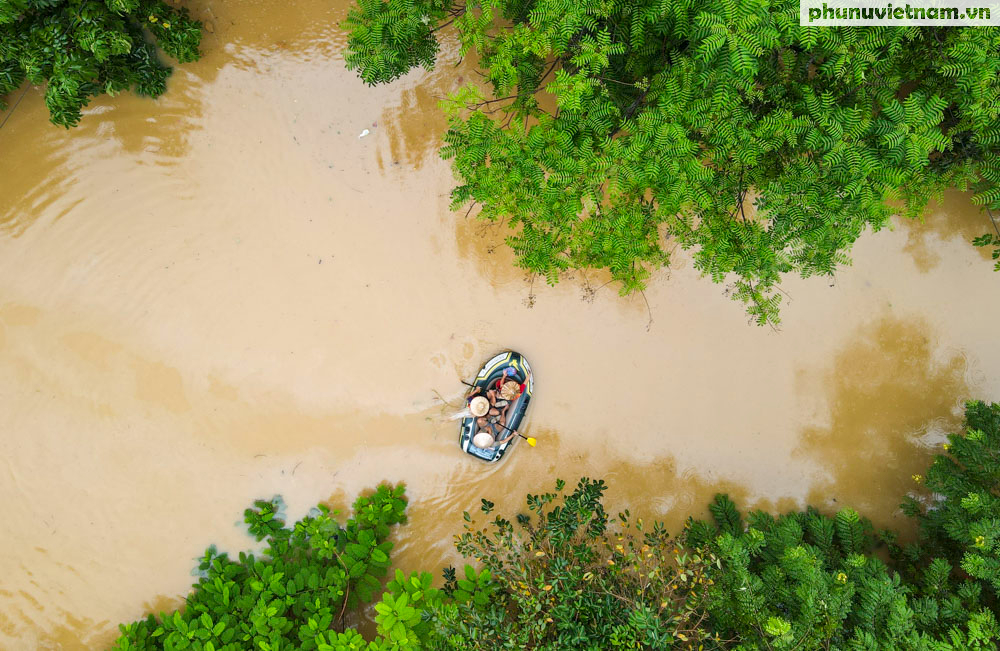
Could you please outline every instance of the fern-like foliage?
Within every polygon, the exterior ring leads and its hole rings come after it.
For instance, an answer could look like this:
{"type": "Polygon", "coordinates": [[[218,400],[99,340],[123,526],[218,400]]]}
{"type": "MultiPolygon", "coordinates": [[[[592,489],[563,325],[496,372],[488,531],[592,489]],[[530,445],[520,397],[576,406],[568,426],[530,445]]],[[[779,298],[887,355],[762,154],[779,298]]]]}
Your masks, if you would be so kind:
{"type": "Polygon", "coordinates": [[[996,261],[994,265],[994,270],[1000,272],[1000,234],[995,235],[990,233],[987,233],[973,240],[973,245],[980,247],[993,247],[991,255],[992,259],[996,261]]]}
{"type": "Polygon", "coordinates": [[[911,503],[918,515],[921,525],[921,547],[946,559],[982,583],[991,604],[1000,605],[1000,404],[970,402],[966,408],[966,433],[950,435],[946,454],[938,455],[927,472],[926,487],[936,495],[927,508],[922,508],[919,502],[911,503]]]}
{"type": "Polygon", "coordinates": [[[453,3],[447,0],[359,0],[357,6],[351,9],[342,26],[351,33],[345,60],[348,69],[357,69],[363,80],[369,84],[392,81],[418,65],[430,69],[433,65],[439,46],[434,34],[439,24],[450,12],[453,3]]]}
{"type": "Polygon", "coordinates": [[[454,4],[441,0],[361,0],[346,24],[352,32],[346,59],[368,83],[393,79],[413,65],[429,65],[437,46],[432,26],[455,23],[463,55],[475,50],[486,84],[455,92],[445,104],[451,119],[441,154],[451,161],[460,182],[451,195],[453,206],[479,205],[482,219],[504,220],[513,227],[508,241],[521,266],[555,283],[565,269],[581,267],[608,268],[624,293],[643,289],[652,269],[668,264],[669,239],[694,251],[697,268],[715,281],[732,283],[732,294],[758,323],[777,323],[782,274],[829,275],[849,260],[847,253],[862,232],[883,228],[892,214],[891,199],[909,216],[919,215],[927,200],[949,186],[972,188],[979,203],[1000,208],[1000,30],[994,28],[840,27],[822,29],[798,25],[798,3],[787,0],[477,0],[454,4]]]}
{"type": "Polygon", "coordinates": [[[160,0],[0,0],[0,109],[6,108],[2,99],[26,80],[33,84],[46,84],[45,100],[53,123],[66,127],[75,126],[81,118],[81,111],[93,97],[105,93],[113,94],[128,90],[154,97],[164,92],[171,69],[161,62],[156,52],[156,46],[182,63],[197,60],[202,25],[190,17],[186,9],[173,7],[160,0]]]}
{"type": "Polygon", "coordinates": [[[967,405],[967,434],[950,436],[946,455],[937,456],[927,474],[926,485],[934,495],[911,496],[904,510],[921,525],[920,543],[900,548],[891,532],[875,532],[870,522],[849,507],[830,517],[812,508],[776,517],[759,511],[748,512],[744,529],[738,509],[727,497],[717,496],[710,508],[715,524],[689,519],[682,539],[689,545],[720,559],[707,584],[707,627],[721,640],[733,640],[732,649],[802,649],[944,651],[997,648],[1000,632],[996,616],[1000,598],[1000,406],[975,402],[967,405]],[[888,556],[880,548],[888,543],[888,556]]]}
{"type": "Polygon", "coordinates": [[[721,531],[737,536],[743,533],[743,525],[741,516],[738,509],[733,501],[726,495],[721,494],[716,496],[709,508],[717,525],[721,531]]]}
{"type": "Polygon", "coordinates": [[[866,527],[857,512],[852,509],[848,508],[840,511],[835,517],[835,528],[838,541],[847,554],[857,554],[864,553],[869,545],[866,535],[866,527]]]}

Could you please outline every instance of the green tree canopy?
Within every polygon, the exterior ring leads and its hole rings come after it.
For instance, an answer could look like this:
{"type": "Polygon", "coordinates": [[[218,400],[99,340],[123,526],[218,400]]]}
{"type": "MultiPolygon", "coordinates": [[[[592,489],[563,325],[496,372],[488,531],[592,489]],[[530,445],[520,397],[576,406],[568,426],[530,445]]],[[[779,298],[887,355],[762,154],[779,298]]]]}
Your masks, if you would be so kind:
{"type": "Polygon", "coordinates": [[[171,69],[158,59],[156,46],[180,62],[197,60],[202,24],[190,18],[186,9],[172,7],[161,0],[0,0],[0,109],[6,108],[3,98],[26,80],[33,84],[46,84],[45,99],[53,123],[67,127],[75,126],[81,118],[81,109],[96,95],[133,90],[139,94],[155,97],[163,93],[171,69]]]}
{"type": "Polygon", "coordinates": [[[685,543],[710,550],[722,560],[707,591],[708,627],[722,636],[737,641],[731,648],[748,651],[765,648],[777,650],[816,649],[923,651],[996,650],[1000,635],[997,614],[1000,602],[1000,405],[976,401],[966,404],[966,432],[949,435],[943,454],[936,455],[926,474],[912,476],[918,487],[926,486],[927,492],[916,490],[902,503],[903,512],[916,519],[921,534],[918,543],[900,547],[892,531],[875,532],[870,522],[848,507],[831,517],[811,508],[777,517],[756,510],[744,518],[727,496],[718,495],[710,507],[713,522],[689,520],[685,543]]]}
{"type": "Polygon", "coordinates": [[[453,207],[478,206],[483,219],[508,221],[513,230],[508,240],[521,266],[556,282],[561,271],[577,267],[608,268],[625,293],[642,288],[652,269],[669,263],[669,240],[694,250],[697,267],[718,282],[735,278],[735,295],[759,323],[776,322],[782,273],[832,275],[862,231],[884,227],[894,210],[917,217],[928,199],[946,186],[973,187],[977,203],[1000,207],[1000,30],[993,28],[799,26],[798,2],[777,0],[470,0],[360,0],[344,23],[350,34],[346,62],[369,84],[393,80],[415,65],[432,66],[440,26],[454,23],[463,55],[475,50],[489,94],[473,84],[452,95],[445,104],[451,120],[441,155],[451,160],[460,184],[452,192],[453,207]]]}

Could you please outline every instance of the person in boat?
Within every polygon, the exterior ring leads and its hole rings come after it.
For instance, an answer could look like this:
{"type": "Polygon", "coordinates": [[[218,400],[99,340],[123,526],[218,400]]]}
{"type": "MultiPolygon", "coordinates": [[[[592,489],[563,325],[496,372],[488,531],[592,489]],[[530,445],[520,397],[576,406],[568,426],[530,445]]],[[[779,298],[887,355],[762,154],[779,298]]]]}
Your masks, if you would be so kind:
{"type": "Polygon", "coordinates": [[[485,396],[491,405],[497,400],[498,394],[498,389],[489,388],[483,393],[481,386],[474,386],[467,396],[467,402],[471,402],[476,396],[485,396]]]}
{"type": "MultiPolygon", "coordinates": [[[[473,445],[481,449],[485,449],[501,445],[508,442],[517,434],[516,430],[510,430],[509,434],[503,439],[497,440],[496,433],[493,424],[486,423],[472,439],[473,445]]],[[[486,419],[480,417],[477,421],[478,424],[486,419]]]]}
{"type": "Polygon", "coordinates": [[[504,387],[509,387],[507,390],[507,396],[501,395],[502,398],[512,400],[527,390],[528,377],[526,377],[524,382],[518,382],[514,379],[516,375],[516,371],[513,367],[507,367],[504,371],[503,375],[497,381],[497,390],[499,394],[504,394],[504,387]]]}
{"type": "Polygon", "coordinates": [[[485,437],[481,437],[481,441],[489,444],[485,447],[492,447],[504,443],[512,438],[513,434],[497,442],[498,434],[501,429],[511,431],[506,427],[507,417],[507,413],[511,404],[509,400],[497,399],[489,409],[486,414],[477,418],[476,423],[480,432],[488,435],[485,437]]]}
{"type": "Polygon", "coordinates": [[[514,400],[524,392],[525,388],[525,384],[520,384],[514,380],[508,380],[501,385],[499,392],[499,400],[511,401],[514,400]]]}
{"type": "Polygon", "coordinates": [[[469,410],[473,417],[477,418],[477,424],[481,429],[490,426],[495,430],[496,426],[505,427],[507,422],[507,413],[511,405],[511,401],[499,399],[490,404],[488,400],[480,395],[472,399],[469,404],[469,410]]]}
{"type": "Polygon", "coordinates": [[[527,377],[523,383],[517,382],[514,378],[516,371],[513,367],[507,367],[496,381],[494,386],[488,387],[484,393],[481,386],[474,386],[466,398],[469,403],[477,395],[485,395],[492,407],[502,408],[508,402],[514,400],[527,390],[527,377]],[[502,400],[503,404],[497,405],[496,403],[502,400]]]}
{"type": "Polygon", "coordinates": [[[468,408],[470,412],[474,417],[479,418],[485,417],[489,412],[492,406],[487,397],[481,396],[470,396],[468,399],[468,408]]]}
{"type": "Polygon", "coordinates": [[[469,403],[469,409],[474,417],[478,432],[473,438],[473,444],[483,449],[492,447],[507,442],[513,435],[497,441],[500,428],[506,429],[506,412],[510,405],[509,401],[495,401],[498,403],[503,402],[500,409],[490,405],[489,400],[483,396],[474,396],[469,403]]]}
{"type": "Polygon", "coordinates": [[[506,426],[507,420],[507,413],[511,405],[510,401],[506,400],[498,399],[490,409],[486,417],[489,422],[495,425],[506,426]]]}
{"type": "Polygon", "coordinates": [[[473,444],[481,448],[493,447],[507,442],[516,435],[516,431],[507,429],[507,413],[511,405],[526,389],[527,377],[524,384],[512,379],[516,374],[515,368],[507,367],[494,386],[487,388],[484,393],[481,386],[474,387],[467,397],[468,406],[476,421],[478,432],[473,438],[473,444]],[[505,438],[497,440],[498,432],[501,428],[511,432],[505,438]]]}

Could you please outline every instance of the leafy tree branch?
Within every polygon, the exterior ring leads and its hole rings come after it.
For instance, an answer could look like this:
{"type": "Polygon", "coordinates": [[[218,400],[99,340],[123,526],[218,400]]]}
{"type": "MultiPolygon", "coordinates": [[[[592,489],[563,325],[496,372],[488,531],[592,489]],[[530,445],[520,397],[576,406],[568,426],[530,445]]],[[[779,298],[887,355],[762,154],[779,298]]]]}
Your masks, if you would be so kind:
{"type": "Polygon", "coordinates": [[[798,25],[798,5],[788,0],[700,0],[694,4],[665,0],[480,0],[464,4],[461,15],[451,18],[452,4],[422,0],[367,0],[358,3],[345,24],[351,35],[345,60],[370,84],[391,81],[416,64],[431,67],[439,45],[427,25],[453,19],[462,55],[474,50],[493,97],[484,97],[478,85],[459,90],[444,104],[450,120],[441,154],[451,161],[459,182],[451,197],[455,209],[473,200],[481,205],[480,219],[507,222],[512,230],[508,239],[519,265],[553,283],[569,268],[608,268],[624,293],[641,290],[653,269],[669,264],[670,241],[692,251],[697,268],[716,282],[729,282],[759,324],[777,324],[782,275],[833,275],[863,232],[885,227],[898,201],[905,216],[918,217],[929,199],[948,187],[969,188],[981,205],[1000,210],[1000,31],[995,28],[817,28],[798,25]],[[755,218],[732,213],[732,196],[753,196],[755,218]],[[540,108],[541,93],[554,97],[557,109],[551,116],[540,108]]]}
{"type": "Polygon", "coordinates": [[[94,96],[132,90],[141,95],[156,97],[164,92],[171,69],[158,59],[156,46],[181,63],[197,60],[202,24],[191,18],[185,8],[174,8],[161,0],[0,0],[0,109],[5,109],[4,97],[25,82],[46,86],[45,99],[53,123],[67,127],[75,126],[81,118],[81,111],[94,96]]]}

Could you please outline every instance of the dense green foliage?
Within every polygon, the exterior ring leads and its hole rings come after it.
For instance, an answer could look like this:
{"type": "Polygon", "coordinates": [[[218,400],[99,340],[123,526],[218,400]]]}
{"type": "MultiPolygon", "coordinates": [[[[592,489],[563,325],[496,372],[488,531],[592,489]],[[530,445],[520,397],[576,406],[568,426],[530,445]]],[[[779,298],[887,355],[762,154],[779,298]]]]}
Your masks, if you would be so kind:
{"type": "Polygon", "coordinates": [[[236,561],[210,547],[198,567],[201,575],[183,609],[122,626],[116,650],[148,650],[239,651],[249,649],[268,651],[342,648],[339,642],[358,638],[357,632],[342,629],[345,613],[370,601],[383,588],[380,579],[387,571],[392,543],[387,540],[392,525],[405,522],[403,488],[380,486],[373,496],[356,499],[352,517],[342,526],[334,519],[336,514],[320,504],[317,511],[287,528],[277,514],[280,504],[275,500],[258,502],[244,513],[251,534],[267,543],[260,557],[242,551],[236,561]]]}
{"type": "Polygon", "coordinates": [[[695,520],[688,524],[686,543],[712,550],[721,560],[721,567],[709,574],[714,581],[707,591],[708,626],[723,636],[737,639],[736,649],[952,650],[995,649],[1000,633],[996,616],[1000,575],[1000,406],[973,402],[967,406],[967,434],[950,436],[946,454],[937,456],[927,474],[926,485],[934,493],[919,500],[910,496],[903,510],[919,520],[922,543],[901,548],[889,532],[874,533],[871,524],[849,508],[829,517],[812,509],[775,518],[763,512],[749,512],[745,522],[729,497],[717,496],[711,507],[714,524],[695,520]],[[877,548],[885,544],[892,564],[885,563],[877,548]]]}
{"type": "MultiPolygon", "coordinates": [[[[468,582],[450,580],[444,589],[455,597],[456,604],[445,604],[435,617],[449,649],[636,649],[665,649],[682,642],[694,649],[709,633],[700,626],[704,611],[700,606],[700,587],[711,558],[682,554],[660,524],[649,526],[625,512],[610,521],[601,503],[606,484],[583,478],[571,493],[527,496],[528,513],[517,516],[515,523],[499,516],[480,528],[466,512],[466,531],[455,539],[458,551],[488,570],[493,580],[493,589],[486,600],[466,599],[472,587],[468,582]]],[[[489,513],[493,505],[484,501],[483,512],[489,513]]],[[[564,484],[559,480],[555,490],[562,491],[564,484]]]]}
{"type": "Polygon", "coordinates": [[[920,520],[920,544],[907,552],[909,556],[932,555],[944,559],[977,580],[986,593],[985,597],[994,608],[1000,606],[1000,404],[990,405],[973,401],[966,407],[966,433],[950,435],[946,445],[948,454],[937,456],[927,472],[925,484],[934,497],[920,500],[911,497],[903,505],[904,511],[920,520]]]}
{"type": "Polygon", "coordinates": [[[1000,28],[802,27],[793,0],[470,0],[362,0],[344,23],[350,34],[346,61],[368,83],[391,81],[417,63],[427,66],[438,48],[434,27],[453,21],[464,53],[475,50],[492,98],[475,85],[464,88],[444,103],[451,117],[442,155],[451,160],[460,183],[452,193],[453,207],[479,205],[481,218],[506,221],[514,229],[508,240],[522,266],[555,282],[563,270],[576,267],[607,268],[625,292],[641,289],[651,269],[667,263],[671,240],[694,250],[697,267],[718,282],[735,278],[735,293],[759,323],[777,321],[778,283],[783,273],[832,274],[863,230],[883,228],[894,209],[916,217],[929,197],[945,186],[973,187],[979,204],[1000,206],[1000,28]]]}
{"type": "Polygon", "coordinates": [[[880,539],[873,534],[870,524],[849,508],[830,518],[811,509],[775,518],[762,512],[749,512],[746,530],[734,503],[720,495],[711,507],[717,524],[693,523],[688,538],[689,544],[701,544],[718,554],[723,567],[711,574],[715,582],[708,591],[709,627],[740,642],[732,648],[749,651],[753,649],[836,649],[937,650],[992,649],[1000,630],[993,612],[988,608],[979,583],[954,579],[951,564],[940,558],[919,569],[911,583],[874,554],[880,539]]]}
{"type": "Polygon", "coordinates": [[[729,497],[718,495],[710,508],[713,522],[689,520],[680,538],[671,539],[660,524],[647,525],[626,511],[610,519],[602,505],[606,484],[584,478],[570,491],[558,480],[555,492],[527,496],[527,509],[513,520],[491,514],[495,505],[483,499],[480,515],[464,514],[466,530],[455,537],[456,549],[474,565],[446,569],[444,587],[435,589],[429,572],[407,575],[397,570],[374,607],[377,634],[371,642],[345,624],[345,614],[374,598],[389,562],[389,526],[404,521],[403,489],[385,487],[355,503],[354,517],[341,528],[325,508],[286,529],[276,515],[276,502],[259,502],[245,514],[252,533],[268,542],[262,557],[241,553],[238,563],[210,548],[185,610],[123,626],[116,649],[317,649],[321,651],[363,651],[529,649],[615,649],[917,651],[996,650],[1000,635],[1000,406],[973,402],[967,406],[967,432],[953,435],[924,477],[914,475],[919,491],[907,498],[902,508],[920,524],[919,542],[902,547],[890,531],[875,532],[871,524],[849,507],[832,516],[810,509],[776,517],[756,510],[743,516],[729,497]]]}
{"type": "Polygon", "coordinates": [[[67,127],[75,126],[81,118],[81,110],[93,97],[103,93],[114,94],[132,89],[139,94],[155,97],[163,93],[171,69],[158,59],[156,46],[180,62],[197,60],[202,24],[190,18],[186,9],[172,7],[161,0],[0,0],[0,109],[5,108],[3,98],[26,80],[33,84],[46,84],[45,99],[53,123],[67,127]]]}
{"type": "Polygon", "coordinates": [[[996,615],[1000,603],[1000,405],[968,403],[966,433],[951,435],[944,454],[936,456],[925,478],[919,474],[913,478],[931,492],[907,498],[903,511],[916,518],[921,531],[919,544],[900,546],[892,532],[880,531],[849,507],[830,517],[812,508],[778,517],[754,510],[744,517],[727,496],[717,496],[710,508],[713,522],[689,520],[679,543],[670,541],[657,524],[644,532],[641,519],[635,522],[636,537],[629,534],[629,514],[620,515],[623,532],[610,533],[600,498],[604,483],[584,481],[560,505],[543,515],[544,505],[559,503],[555,495],[529,496],[529,510],[540,514],[534,519],[518,516],[518,526],[498,517],[487,530],[469,521],[457,548],[490,570],[497,590],[485,607],[444,608],[434,616],[446,630],[465,632],[455,637],[450,648],[837,650],[847,651],[958,651],[997,648],[1000,633],[996,615]],[[454,644],[455,639],[510,640],[510,645],[454,644]]]}

